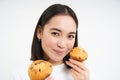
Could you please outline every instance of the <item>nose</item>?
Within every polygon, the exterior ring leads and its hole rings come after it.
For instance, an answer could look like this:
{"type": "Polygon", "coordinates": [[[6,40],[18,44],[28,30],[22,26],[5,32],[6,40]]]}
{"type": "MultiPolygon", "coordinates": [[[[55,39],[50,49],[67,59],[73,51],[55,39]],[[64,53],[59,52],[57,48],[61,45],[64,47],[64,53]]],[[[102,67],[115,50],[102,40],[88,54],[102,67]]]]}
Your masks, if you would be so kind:
{"type": "Polygon", "coordinates": [[[59,39],[57,42],[57,46],[62,49],[64,49],[66,46],[66,40],[62,38],[63,39],[59,39]]]}

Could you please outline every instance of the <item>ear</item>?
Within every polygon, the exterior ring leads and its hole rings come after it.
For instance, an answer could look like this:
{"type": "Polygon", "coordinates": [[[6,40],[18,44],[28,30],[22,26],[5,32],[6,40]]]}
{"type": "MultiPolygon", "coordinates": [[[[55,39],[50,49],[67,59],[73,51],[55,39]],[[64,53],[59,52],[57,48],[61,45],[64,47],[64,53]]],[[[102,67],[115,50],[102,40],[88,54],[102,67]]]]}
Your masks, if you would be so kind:
{"type": "Polygon", "coordinates": [[[39,27],[37,30],[37,38],[40,39],[42,38],[42,29],[39,27]]]}

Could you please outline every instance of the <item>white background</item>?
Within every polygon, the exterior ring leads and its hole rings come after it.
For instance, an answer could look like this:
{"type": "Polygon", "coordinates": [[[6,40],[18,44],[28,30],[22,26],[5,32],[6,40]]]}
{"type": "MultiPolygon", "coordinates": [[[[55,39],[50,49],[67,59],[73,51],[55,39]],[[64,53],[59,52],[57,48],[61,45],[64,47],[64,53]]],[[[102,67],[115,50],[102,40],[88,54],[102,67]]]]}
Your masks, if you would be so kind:
{"type": "Polygon", "coordinates": [[[0,0],[0,79],[3,80],[9,80],[8,76],[13,70],[19,68],[17,67],[22,67],[28,64],[29,64],[30,54],[31,48],[31,44],[35,27],[40,16],[43,11],[50,5],[54,3],[61,3],[69,5],[76,13],[78,17],[79,21],[79,46],[85,48],[89,55],[89,57],[86,62],[86,64],[88,67],[90,71],[90,80],[120,80],[120,28],[120,0],[0,0]]]}

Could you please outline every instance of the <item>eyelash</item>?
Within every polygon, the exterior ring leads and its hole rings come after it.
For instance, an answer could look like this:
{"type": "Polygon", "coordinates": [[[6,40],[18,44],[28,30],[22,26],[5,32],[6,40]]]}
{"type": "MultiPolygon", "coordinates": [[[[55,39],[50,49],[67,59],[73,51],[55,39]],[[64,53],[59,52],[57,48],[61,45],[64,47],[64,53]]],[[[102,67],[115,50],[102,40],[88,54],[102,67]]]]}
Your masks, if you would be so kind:
{"type": "Polygon", "coordinates": [[[68,38],[71,39],[75,38],[75,36],[73,35],[69,35],[68,38]]]}
{"type": "Polygon", "coordinates": [[[59,36],[59,33],[57,32],[52,32],[51,34],[55,36],[59,36]]]}
{"type": "MultiPolygon", "coordinates": [[[[51,34],[54,36],[58,36],[61,35],[57,32],[52,32],[51,34]]],[[[68,39],[70,40],[75,38],[75,36],[73,35],[68,35],[68,39]]]]}

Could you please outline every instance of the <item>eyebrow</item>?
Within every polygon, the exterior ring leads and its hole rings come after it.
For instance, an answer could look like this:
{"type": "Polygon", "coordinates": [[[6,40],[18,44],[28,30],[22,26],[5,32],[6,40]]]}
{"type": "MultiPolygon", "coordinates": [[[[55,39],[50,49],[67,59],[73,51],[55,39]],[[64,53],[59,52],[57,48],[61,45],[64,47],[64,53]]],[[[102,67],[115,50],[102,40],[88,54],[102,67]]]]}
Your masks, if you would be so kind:
{"type": "Polygon", "coordinates": [[[55,30],[61,32],[63,32],[59,29],[55,28],[51,28],[50,30],[55,30]]]}
{"type": "MultiPolygon", "coordinates": [[[[55,28],[51,28],[50,30],[55,30],[59,32],[63,32],[59,29],[55,28]]],[[[68,34],[76,34],[76,32],[71,32],[68,34]]]]}
{"type": "Polygon", "coordinates": [[[76,32],[71,32],[68,34],[76,34],[76,32]]]}

